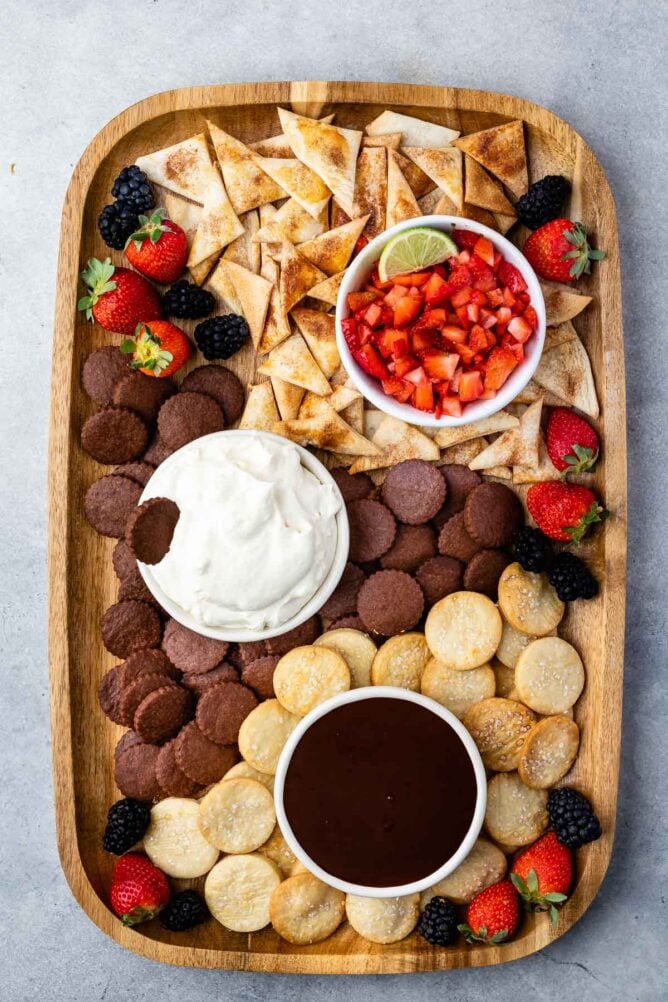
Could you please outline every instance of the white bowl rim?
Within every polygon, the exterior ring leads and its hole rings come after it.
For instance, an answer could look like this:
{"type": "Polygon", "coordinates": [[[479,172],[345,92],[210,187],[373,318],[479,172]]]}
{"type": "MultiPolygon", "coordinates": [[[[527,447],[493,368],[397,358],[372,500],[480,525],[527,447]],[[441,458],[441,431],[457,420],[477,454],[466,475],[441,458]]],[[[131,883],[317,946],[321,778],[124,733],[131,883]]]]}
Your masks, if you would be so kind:
{"type": "Polygon", "coordinates": [[[455,870],[469,854],[480,833],[485,815],[487,796],[487,781],[485,769],[475,742],[460,720],[449,710],[434,700],[411,690],[390,686],[376,686],[372,685],[346,691],[318,705],[303,718],[290,735],[279,757],[274,784],[274,800],[279,828],[290,848],[300,862],[312,873],[324,882],[346,893],[375,898],[405,896],[423,891],[440,881],[455,870]],[[350,703],[373,698],[391,698],[412,702],[432,712],[449,724],[463,743],[473,767],[476,784],[476,802],[470,827],[456,852],[433,873],[410,883],[386,887],[378,887],[355,884],[330,874],[316,863],[303,848],[295,836],[286,814],[283,798],[285,779],[295,749],[305,732],[318,720],[334,709],[350,703]]]}
{"type": "MultiPolygon", "coordinates": [[[[154,578],[151,566],[138,562],[139,570],[146,585],[153,596],[171,617],[184,626],[201,635],[228,642],[248,642],[264,640],[281,635],[302,624],[319,610],[333,592],[339,582],[348,558],[349,544],[349,525],[344,501],[337,483],[323,464],[308,450],[284,437],[265,431],[250,429],[228,429],[195,439],[167,457],[158,469],[166,467],[175,457],[180,456],[187,450],[192,450],[203,441],[222,436],[249,437],[260,437],[296,450],[300,456],[302,464],[324,484],[332,485],[342,503],[336,515],[337,537],[335,553],[328,573],[320,587],[308,602],[292,617],[280,626],[261,630],[242,628],[210,627],[200,623],[167,596],[154,578]]],[[[140,505],[146,498],[150,479],[139,500],[140,505]]]]}
{"type": "Polygon", "coordinates": [[[350,377],[366,399],[383,412],[413,425],[425,427],[454,427],[468,424],[490,416],[507,406],[521,391],[533,376],[539,363],[545,339],[546,323],[545,302],[537,275],[522,252],[505,237],[489,227],[470,219],[451,215],[427,215],[406,220],[379,234],[361,250],[346,271],[339,290],[336,307],[336,338],[341,360],[350,377]],[[342,320],[348,316],[347,295],[359,288],[361,276],[368,273],[389,240],[405,229],[429,227],[449,232],[454,228],[467,229],[488,238],[507,260],[521,271],[538,318],[538,327],[527,343],[528,347],[523,361],[510,375],[494,398],[468,403],[461,417],[444,415],[440,418],[394,399],[384,393],[377,380],[365,373],[353,359],[342,332],[342,320]]]}

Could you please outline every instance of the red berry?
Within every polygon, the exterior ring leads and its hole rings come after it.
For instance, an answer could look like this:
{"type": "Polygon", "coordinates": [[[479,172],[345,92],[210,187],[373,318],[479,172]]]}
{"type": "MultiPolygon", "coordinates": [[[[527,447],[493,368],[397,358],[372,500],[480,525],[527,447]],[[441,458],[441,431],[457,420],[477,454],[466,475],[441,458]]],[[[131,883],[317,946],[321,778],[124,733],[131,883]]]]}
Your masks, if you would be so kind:
{"type": "Polygon", "coordinates": [[[599,441],[596,432],[586,420],[567,408],[558,407],[553,410],[550,416],[547,428],[546,439],[548,453],[555,468],[565,474],[586,472],[592,469],[597,460],[599,452],[599,441]]]}
{"type": "Polygon", "coordinates": [[[188,255],[187,237],[181,227],[165,217],[165,209],[158,209],[150,217],[139,215],[140,226],[129,238],[124,252],[128,260],[138,271],[157,282],[167,284],[177,280],[184,271],[188,255]]]}
{"type": "Polygon", "coordinates": [[[536,842],[519,853],[513,864],[510,879],[527,906],[541,910],[549,910],[551,922],[556,923],[557,917],[556,905],[563,903],[566,899],[572,878],[572,859],[570,849],[559,842],[554,831],[550,831],[536,842]]]}
{"type": "Polygon", "coordinates": [[[131,367],[140,371],[145,375],[159,378],[170,376],[183,366],[192,353],[192,345],[186,333],[170,322],[156,319],[149,324],[139,324],[134,337],[123,341],[120,347],[121,352],[132,356],[131,367]]]}
{"type": "Polygon", "coordinates": [[[78,309],[85,312],[87,319],[94,320],[107,330],[133,336],[138,323],[158,319],[163,315],[159,295],[146,279],[132,270],[114,266],[109,257],[102,262],[92,257],[81,277],[88,287],[89,293],[78,301],[78,309]]]}
{"type": "Polygon", "coordinates": [[[503,880],[486,888],[473,898],[466,910],[466,923],[457,927],[464,934],[468,942],[479,941],[490,944],[501,943],[513,935],[519,920],[519,900],[517,891],[510,880],[503,880]]]}
{"type": "Polygon", "coordinates": [[[170,898],[170,889],[164,873],[152,864],[147,857],[134,853],[128,853],[121,857],[116,864],[113,871],[110,898],[113,910],[120,917],[125,925],[132,925],[154,918],[170,898]]]}
{"type": "Polygon", "coordinates": [[[532,485],[527,494],[527,506],[539,529],[546,535],[553,539],[565,542],[580,542],[592,524],[603,520],[609,514],[600,503],[592,491],[584,487],[560,481],[548,481],[532,485]]]}
{"type": "Polygon", "coordinates": [[[592,260],[600,260],[606,256],[603,251],[593,249],[589,246],[585,229],[581,223],[561,218],[547,223],[534,231],[529,237],[524,245],[523,251],[529,262],[540,277],[568,284],[590,272],[592,260]]]}

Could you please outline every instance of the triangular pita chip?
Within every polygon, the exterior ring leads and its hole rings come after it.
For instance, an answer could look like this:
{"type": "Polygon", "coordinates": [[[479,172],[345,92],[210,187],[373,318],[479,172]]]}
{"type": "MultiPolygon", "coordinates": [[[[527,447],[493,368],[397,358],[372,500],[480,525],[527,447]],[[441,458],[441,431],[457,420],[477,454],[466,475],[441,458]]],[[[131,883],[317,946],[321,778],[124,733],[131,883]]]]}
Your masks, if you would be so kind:
{"type": "Polygon", "coordinates": [[[539,436],[538,455],[538,462],[533,468],[518,466],[514,466],[512,470],[512,479],[515,484],[529,484],[560,479],[560,473],[554,466],[548,454],[545,440],[542,434],[539,436]]]}
{"type": "Polygon", "coordinates": [[[352,218],[354,199],[355,169],[362,133],[355,130],[343,129],[333,125],[314,121],[297,115],[279,107],[278,113],[284,131],[290,142],[296,157],[315,171],[333,193],[346,213],[352,218]]]}
{"type": "Polygon", "coordinates": [[[350,469],[351,473],[382,468],[395,465],[408,459],[421,459],[433,462],[439,458],[439,450],[436,444],[415,427],[393,417],[385,415],[380,422],[373,436],[372,441],[379,451],[379,455],[357,460],[350,469]]]}
{"type": "Polygon", "coordinates": [[[387,196],[386,225],[388,229],[398,223],[407,219],[419,217],[421,213],[417,201],[396,160],[397,155],[393,150],[388,150],[388,173],[387,196]]]}
{"type": "Polygon", "coordinates": [[[336,305],[338,296],[338,292],[345,273],[345,270],[335,275],[326,279],[309,289],[308,294],[309,298],[319,300],[330,305],[336,305]]]}
{"type": "MultiPolygon", "coordinates": [[[[283,133],[258,141],[249,144],[249,148],[263,157],[282,158],[291,158],[295,155],[284,133],[283,133]]],[[[331,123],[334,120],[335,114],[330,114],[319,120],[327,124],[331,123]]]]}
{"type": "Polygon", "coordinates": [[[489,443],[486,438],[482,437],[481,438],[458,443],[443,450],[437,465],[464,465],[468,466],[472,460],[476,457],[486,448],[489,443]]]}
{"type": "Polygon", "coordinates": [[[327,276],[299,252],[292,243],[284,239],[282,245],[279,286],[280,290],[282,309],[287,314],[315,286],[322,282],[327,276]]]}
{"type": "Polygon", "coordinates": [[[327,275],[331,276],[345,269],[351,257],[357,241],[365,227],[370,216],[366,215],[352,220],[342,226],[328,231],[313,239],[299,245],[299,252],[307,258],[313,264],[327,275]]]}
{"type": "Polygon", "coordinates": [[[340,366],[341,362],[336,342],[335,321],[334,316],[317,310],[298,307],[292,310],[292,315],[308,347],[328,381],[340,366]]]}
{"type": "Polygon", "coordinates": [[[540,420],[543,401],[539,399],[528,407],[519,420],[519,424],[499,436],[482,452],[468,464],[472,470],[483,470],[496,466],[521,466],[532,467],[538,464],[538,450],[540,430],[540,420]]]}
{"type": "Polygon", "coordinates": [[[183,196],[203,204],[209,188],[213,166],[205,134],[199,134],[176,144],[138,158],[135,162],[146,175],[149,180],[183,196]]]}
{"type": "Polygon", "coordinates": [[[403,152],[426,173],[453,202],[460,211],[463,207],[464,199],[463,195],[462,156],[461,152],[450,146],[442,148],[431,148],[411,147],[403,146],[403,152]]]}
{"type": "Polygon", "coordinates": [[[201,219],[191,245],[187,265],[192,267],[207,259],[244,233],[243,225],[237,216],[230,202],[223,182],[216,168],[212,168],[209,188],[205,196],[201,219]]]}
{"type": "Polygon", "coordinates": [[[257,348],[262,336],[270,299],[272,287],[272,283],[262,276],[255,274],[232,261],[221,259],[216,272],[223,271],[233,288],[241,308],[241,312],[248,324],[253,344],[257,348]]]}
{"type": "Polygon", "coordinates": [[[449,198],[437,187],[417,201],[422,215],[443,214],[457,214],[456,208],[449,198]]]}
{"type": "Polygon", "coordinates": [[[524,140],[523,123],[517,120],[460,138],[454,141],[454,145],[470,156],[502,181],[517,199],[527,192],[528,186],[528,175],[524,140]]]}
{"type": "Polygon", "coordinates": [[[518,394],[514,399],[513,403],[508,405],[509,410],[517,405],[530,404],[542,397],[544,405],[549,406],[564,406],[565,401],[541,386],[532,378],[518,394]]]}
{"type": "Polygon", "coordinates": [[[402,132],[395,132],[376,136],[366,135],[362,137],[362,148],[374,148],[381,147],[390,148],[396,150],[400,148],[402,140],[402,132]]]}
{"type": "Polygon", "coordinates": [[[506,431],[519,425],[519,420],[507,412],[502,410],[486,418],[481,419],[462,426],[439,428],[434,437],[437,444],[443,449],[459,443],[485,436],[506,431]]]}
{"type": "Polygon", "coordinates": [[[220,297],[231,312],[238,314],[243,312],[240,300],[226,266],[227,262],[220,260],[217,266],[210,276],[207,282],[207,287],[215,294],[220,297]]]}
{"type": "Polygon", "coordinates": [[[200,222],[203,210],[201,205],[171,193],[166,193],[164,203],[168,218],[184,230],[189,245],[193,239],[200,222]]]}
{"type": "MultiPolygon", "coordinates": [[[[258,354],[266,354],[291,335],[291,327],[287,316],[282,308],[279,286],[279,268],[275,261],[267,254],[263,253],[260,274],[272,284],[268,310],[261,339],[257,349],[258,354]]],[[[268,246],[263,244],[263,249],[268,246]]],[[[281,416],[284,416],[281,410],[281,416]]]]}
{"type": "Polygon", "coordinates": [[[328,227],[328,213],[327,205],[316,219],[301,206],[297,200],[290,198],[275,213],[272,219],[263,224],[258,232],[254,235],[254,240],[258,242],[280,243],[283,238],[290,240],[294,244],[303,243],[318,236],[326,231],[328,227]]]}
{"type": "Polygon", "coordinates": [[[343,365],[340,365],[335,372],[330,378],[330,383],[333,387],[341,385],[345,385],[350,387],[354,387],[354,385],[343,365]]]}
{"type": "Polygon", "coordinates": [[[383,412],[374,408],[370,408],[364,410],[363,422],[363,430],[366,437],[372,440],[383,421],[387,415],[383,412]]]}
{"type": "Polygon", "coordinates": [[[384,230],[387,200],[387,154],[384,148],[361,149],[357,162],[355,188],[355,197],[353,211],[355,216],[369,216],[363,232],[371,239],[384,230]]]}
{"type": "Polygon", "coordinates": [[[493,214],[496,226],[496,227],[501,234],[504,235],[514,226],[517,221],[517,217],[515,215],[511,216],[498,213],[493,214]]]}
{"type": "Polygon", "coordinates": [[[465,202],[462,210],[460,214],[466,218],[474,220],[493,229],[497,229],[496,219],[495,215],[487,210],[465,202]]]}
{"type": "Polygon", "coordinates": [[[337,201],[333,198],[330,204],[330,213],[329,228],[336,228],[350,221],[351,217],[344,211],[337,201]]]}
{"type": "Polygon", "coordinates": [[[549,326],[546,328],[543,352],[547,352],[565,343],[576,340],[578,336],[574,326],[569,319],[555,326],[549,326]]]}
{"type": "MultiPolygon", "coordinates": [[[[364,399],[360,394],[345,407],[341,409],[340,413],[344,418],[354,429],[360,433],[364,433],[364,399]]],[[[345,389],[349,389],[347,386],[345,389]]]]}
{"type": "Polygon", "coordinates": [[[349,387],[336,387],[328,398],[316,394],[311,391],[306,391],[299,410],[298,417],[303,418],[312,417],[326,412],[327,408],[331,408],[337,412],[341,412],[354,402],[363,399],[359,392],[349,387]]]}
{"type": "Polygon", "coordinates": [[[294,419],[298,416],[301,404],[305,394],[307,391],[301,387],[283,380],[278,377],[271,377],[271,385],[272,385],[281,420],[285,421],[294,419]]]}
{"type": "Polygon", "coordinates": [[[219,258],[219,251],[203,261],[189,268],[190,275],[194,283],[199,286],[203,285],[219,258]]]}
{"type": "Polygon", "coordinates": [[[285,192],[262,170],[255,153],[243,143],[237,140],[212,123],[207,122],[231,204],[238,214],[244,213],[263,204],[285,197],[285,192]]]}
{"type": "Polygon", "coordinates": [[[223,254],[223,258],[234,262],[256,274],[260,273],[261,258],[260,247],[258,243],[253,242],[253,237],[259,228],[258,210],[251,210],[241,218],[244,232],[227,246],[223,254]]]}
{"type": "Polygon", "coordinates": [[[245,408],[239,423],[239,429],[251,429],[267,431],[272,431],[275,424],[279,419],[279,415],[274,396],[271,382],[267,380],[254,386],[250,387],[245,408]]]}
{"type": "Polygon", "coordinates": [[[483,470],[483,476],[504,480],[511,480],[513,475],[511,468],[504,466],[497,466],[483,470]]]}
{"type": "Polygon", "coordinates": [[[495,213],[501,213],[512,217],[516,214],[512,204],[506,197],[500,184],[488,174],[477,161],[467,156],[465,160],[465,199],[467,203],[481,207],[495,213]]]}
{"type": "Polygon", "coordinates": [[[449,144],[460,135],[458,131],[411,116],[389,110],[386,110],[365,127],[368,135],[375,136],[395,132],[401,132],[403,137],[403,145],[429,147],[441,147],[449,144]]]}
{"type": "Polygon", "coordinates": [[[541,287],[545,301],[547,326],[553,326],[571,320],[585,309],[592,300],[592,297],[577,293],[562,285],[541,280],[541,287]]]}
{"type": "Polygon", "coordinates": [[[399,152],[395,152],[394,157],[396,162],[409,185],[417,200],[430,192],[436,187],[435,182],[415,163],[410,159],[399,152]]]}
{"type": "Polygon", "coordinates": [[[313,170],[298,159],[262,158],[256,155],[256,161],[268,175],[281,185],[285,193],[298,202],[314,219],[318,219],[331,197],[331,192],[318,175],[313,170]]]}
{"type": "Polygon", "coordinates": [[[281,422],[274,426],[274,432],[280,434],[301,445],[311,445],[329,451],[362,457],[375,455],[379,449],[348,425],[332,407],[325,407],[322,412],[312,417],[281,422]]]}
{"type": "Polygon", "coordinates": [[[258,369],[258,373],[272,377],[276,376],[286,381],[310,390],[322,396],[330,395],[332,391],[326,378],[311,354],[301,334],[296,332],[276,347],[267,355],[258,369]]]}
{"type": "MultiPolygon", "coordinates": [[[[544,351],[534,376],[535,381],[561,398],[567,403],[595,419],[599,416],[599,407],[591,365],[587,352],[577,335],[574,339],[562,343],[548,351],[544,351]]],[[[528,463],[519,463],[516,465],[532,465],[528,463]]]]}

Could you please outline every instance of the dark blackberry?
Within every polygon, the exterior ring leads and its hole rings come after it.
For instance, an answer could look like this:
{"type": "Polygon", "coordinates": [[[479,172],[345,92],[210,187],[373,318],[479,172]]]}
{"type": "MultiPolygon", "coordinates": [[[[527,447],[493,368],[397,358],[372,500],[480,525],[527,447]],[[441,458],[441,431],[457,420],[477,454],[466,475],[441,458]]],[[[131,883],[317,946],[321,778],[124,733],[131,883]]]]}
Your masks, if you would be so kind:
{"type": "Polygon", "coordinates": [[[517,530],[514,534],[512,542],[512,551],[515,558],[525,570],[533,572],[540,572],[546,569],[552,558],[552,547],[546,536],[538,529],[526,526],[517,530]]]}
{"type": "Polygon", "coordinates": [[[129,850],[143,837],[150,822],[150,804],[145,803],[131,798],[125,798],[114,803],[108,811],[107,822],[103,838],[103,847],[106,851],[117,855],[121,855],[129,850]]]}
{"type": "Polygon", "coordinates": [[[417,930],[422,937],[432,945],[441,946],[451,945],[457,934],[457,912],[454,904],[442,896],[435,896],[429,901],[421,915],[418,923],[417,930]]]}
{"type": "Polygon", "coordinates": [[[212,293],[184,280],[180,280],[164,293],[162,297],[163,310],[166,316],[191,319],[208,316],[213,310],[215,306],[215,299],[212,293]]]}
{"type": "Polygon", "coordinates": [[[564,203],[571,190],[571,183],[565,178],[558,175],[548,175],[531,185],[526,194],[520,197],[516,204],[516,208],[519,219],[530,229],[536,229],[548,222],[562,216],[564,203]]]}
{"type": "Polygon", "coordinates": [[[154,192],[144,172],[137,165],[132,165],[123,168],[115,180],[112,189],[112,194],[115,198],[123,201],[132,206],[138,214],[154,208],[155,202],[154,192]]]}
{"type": "Polygon", "coordinates": [[[228,359],[238,351],[245,343],[250,335],[249,327],[245,319],[241,316],[233,314],[228,314],[208,319],[197,325],[194,334],[195,340],[199,349],[207,360],[228,359]]]}
{"type": "Polygon", "coordinates": [[[554,559],[550,565],[548,575],[550,583],[555,589],[559,598],[564,602],[574,601],[578,599],[592,599],[598,592],[598,583],[584,562],[578,557],[568,552],[560,552],[554,559]]]}
{"type": "Polygon", "coordinates": [[[117,250],[122,250],[131,234],[135,231],[138,224],[138,214],[132,205],[119,200],[104,207],[98,218],[98,229],[106,245],[117,250]]]}
{"type": "Polygon", "coordinates": [[[164,928],[174,932],[181,932],[200,924],[209,918],[209,912],[201,896],[195,890],[186,890],[172,894],[168,903],[159,913],[159,919],[164,928]]]}
{"type": "Polygon", "coordinates": [[[576,789],[565,787],[550,790],[548,797],[547,809],[551,824],[555,831],[558,841],[571,849],[576,849],[587,843],[597,840],[602,834],[600,822],[587,798],[576,789]]]}

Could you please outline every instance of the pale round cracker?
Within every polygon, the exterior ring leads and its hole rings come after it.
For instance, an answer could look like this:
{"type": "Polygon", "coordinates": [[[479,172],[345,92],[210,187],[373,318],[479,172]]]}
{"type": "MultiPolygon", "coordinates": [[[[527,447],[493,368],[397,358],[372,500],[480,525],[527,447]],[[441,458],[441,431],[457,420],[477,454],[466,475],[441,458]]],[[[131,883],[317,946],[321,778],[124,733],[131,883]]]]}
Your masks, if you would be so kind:
{"type": "Polygon", "coordinates": [[[525,739],[520,755],[518,767],[518,776],[527,786],[538,789],[545,789],[554,785],[567,774],[577,756],[579,744],[579,729],[576,723],[564,715],[546,716],[534,726],[525,739]]]}
{"type": "Polygon", "coordinates": [[[272,860],[279,868],[284,877],[291,875],[297,862],[297,858],[291,850],[282,833],[277,823],[269,838],[257,851],[272,860]]]}
{"type": "Polygon", "coordinates": [[[427,663],[421,681],[421,692],[441,704],[461,719],[470,707],[476,703],[494,696],[496,688],[496,681],[494,672],[490,666],[486,665],[467,671],[461,671],[451,668],[432,656],[427,663]]]}
{"type": "Polygon", "coordinates": [[[374,898],[348,894],[346,898],[346,912],[348,920],[355,931],[369,941],[381,944],[393,943],[405,938],[412,932],[419,918],[419,893],[400,897],[374,898]]]}
{"type": "Polygon", "coordinates": [[[536,722],[536,716],[530,709],[515,700],[494,697],[474,704],[465,714],[462,721],[476,743],[484,764],[489,769],[500,772],[509,772],[517,768],[520,752],[526,736],[536,722]]]}
{"type": "Polygon", "coordinates": [[[523,633],[512,626],[504,617],[502,627],[502,633],[500,642],[496,652],[496,658],[504,665],[510,668],[515,668],[519,655],[534,638],[531,634],[523,633]]]}
{"type": "Polygon", "coordinates": [[[327,885],[309,873],[302,873],[285,879],[273,892],[269,907],[271,923],[278,934],[284,939],[291,943],[303,945],[320,942],[332,934],[339,926],[345,915],[345,895],[340,891],[327,885]]]}
{"type": "Polygon", "coordinates": [[[248,778],[225,779],[215,785],[199,803],[199,823],[201,832],[210,843],[225,853],[249,853],[263,845],[272,834],[276,821],[273,797],[262,783],[248,778]]]}
{"type": "Polygon", "coordinates": [[[487,803],[484,825],[489,835],[501,846],[514,848],[532,843],[544,832],[548,825],[547,804],[547,791],[532,789],[523,783],[516,772],[495,774],[488,782],[487,803]]]}
{"type": "Polygon", "coordinates": [[[226,780],[240,778],[250,778],[262,783],[273,796],[275,776],[260,772],[251,766],[248,762],[241,760],[229,769],[221,779],[226,780]]]}
{"type": "Polygon", "coordinates": [[[376,645],[369,635],[361,631],[347,628],[341,628],[325,632],[314,642],[315,646],[323,646],[334,650],[342,656],[349,668],[351,680],[351,688],[358,688],[367,686],[371,684],[371,665],[377,650],[376,645]]]}
{"type": "Polygon", "coordinates": [[[515,562],[506,567],[498,582],[498,597],[499,607],[504,617],[517,631],[537,637],[547,636],[556,628],[564,615],[565,607],[550,584],[545,574],[525,571],[519,563],[515,562]]]}
{"type": "Polygon", "coordinates": [[[143,837],[143,847],[150,860],[166,874],[176,878],[195,878],[206,874],[217,861],[220,852],[203,835],[199,827],[199,803],[193,799],[169,797],[152,806],[149,826],[143,837]]]}
{"type": "Polygon", "coordinates": [[[494,672],[496,680],[496,689],[495,696],[514,699],[518,698],[515,686],[515,671],[514,667],[509,667],[499,661],[494,657],[490,664],[494,672]]]}
{"type": "Polygon", "coordinates": [[[292,649],[280,659],[274,671],[273,683],[276,696],[283,707],[292,713],[304,716],[319,704],[350,689],[351,681],[351,674],[345,659],[334,649],[312,645],[307,645],[292,649]]]}
{"type": "Polygon", "coordinates": [[[538,713],[550,715],[563,713],[573,706],[581,694],[585,680],[584,666],[578,653],[572,645],[559,637],[545,637],[532,642],[520,656],[515,673],[516,688],[523,702],[538,713]]]}
{"type": "Polygon", "coordinates": [[[258,771],[270,775],[275,775],[278,759],[285,743],[301,718],[289,712],[275,698],[263,702],[253,709],[243,722],[240,729],[238,739],[239,750],[246,762],[258,771]]]}
{"type": "Polygon", "coordinates": [[[457,670],[468,670],[485,664],[494,654],[501,638],[502,626],[501,615],[492,601],[484,595],[468,591],[460,591],[448,595],[433,606],[428,615],[425,628],[426,639],[432,654],[442,662],[457,670]]]}
{"type": "Polygon", "coordinates": [[[451,873],[421,895],[421,910],[435,896],[444,896],[457,905],[467,904],[479,893],[487,887],[503,879],[507,869],[506,857],[497,846],[483,838],[479,838],[464,861],[451,873]]]}
{"type": "Polygon", "coordinates": [[[204,890],[205,901],[213,917],[228,929],[239,932],[251,932],[260,930],[270,923],[269,905],[272,894],[282,879],[278,867],[270,860],[259,853],[225,856],[207,875],[204,890]]]}
{"type": "Polygon", "coordinates": [[[430,654],[424,634],[417,632],[408,632],[390,638],[378,649],[371,667],[371,679],[373,684],[395,686],[419,692],[422,675],[430,654]]]}

